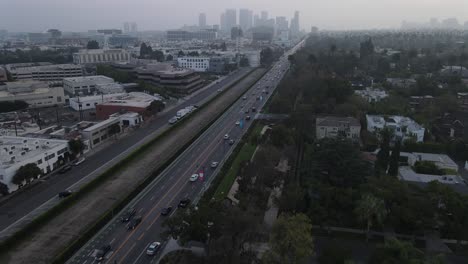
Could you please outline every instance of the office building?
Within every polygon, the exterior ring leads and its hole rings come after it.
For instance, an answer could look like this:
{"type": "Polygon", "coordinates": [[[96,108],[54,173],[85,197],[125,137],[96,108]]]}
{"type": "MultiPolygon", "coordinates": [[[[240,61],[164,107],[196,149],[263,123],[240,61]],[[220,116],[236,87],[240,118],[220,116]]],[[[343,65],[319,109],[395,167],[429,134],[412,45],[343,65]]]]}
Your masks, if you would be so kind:
{"type": "Polygon", "coordinates": [[[209,70],[210,64],[210,58],[206,57],[180,57],[178,58],[177,59],[177,63],[178,67],[182,68],[186,68],[194,70],[196,72],[205,72],[209,70]]]}
{"type": "Polygon", "coordinates": [[[19,100],[24,101],[28,104],[30,108],[43,107],[51,107],[57,105],[63,105],[65,101],[64,91],[63,87],[49,87],[49,84],[45,82],[28,80],[26,81],[8,82],[3,85],[0,85],[0,101],[12,101],[19,100]]]}
{"type": "Polygon", "coordinates": [[[150,106],[153,101],[161,101],[160,97],[150,95],[145,93],[137,92],[132,92],[130,93],[126,93],[113,98],[112,99],[102,103],[98,103],[95,108],[96,108],[96,117],[101,120],[107,119],[113,114],[117,113],[130,112],[134,112],[144,116],[150,114],[149,109],[150,106]]]}
{"type": "Polygon", "coordinates": [[[342,137],[350,139],[354,141],[359,141],[360,137],[360,133],[361,127],[359,120],[351,117],[343,117],[327,116],[325,117],[317,117],[316,122],[316,135],[317,139],[342,137]]]}
{"type": "Polygon", "coordinates": [[[203,83],[198,74],[194,71],[190,69],[175,68],[171,65],[166,63],[160,63],[158,64],[150,64],[143,67],[137,68],[137,76],[138,80],[145,81],[157,86],[161,86],[167,88],[171,94],[177,96],[181,96],[189,94],[197,90],[202,87],[203,83]]]}
{"type": "Polygon", "coordinates": [[[277,17],[276,18],[276,28],[277,32],[284,31],[288,30],[289,28],[288,20],[283,16],[279,16],[277,17]]]}
{"type": "Polygon", "coordinates": [[[126,50],[120,49],[94,49],[90,50],[86,49],[87,50],[81,50],[78,52],[73,54],[73,62],[76,64],[94,64],[114,62],[128,62],[130,59],[130,54],[126,50]]]}
{"type": "Polygon", "coordinates": [[[252,30],[252,40],[255,42],[271,42],[273,38],[274,34],[274,28],[272,27],[261,26],[259,27],[254,27],[252,30]]]}
{"type": "Polygon", "coordinates": [[[91,95],[100,92],[97,87],[100,85],[111,84],[115,83],[113,79],[102,75],[96,76],[90,76],[70,78],[65,78],[63,81],[64,90],[68,93],[74,96],[91,95]]]}
{"type": "Polygon", "coordinates": [[[198,22],[198,26],[201,28],[205,28],[206,26],[206,14],[204,13],[200,13],[199,16],[198,22]]]}
{"type": "Polygon", "coordinates": [[[378,135],[384,128],[388,128],[392,131],[395,138],[402,141],[413,138],[417,142],[423,142],[424,138],[425,128],[420,125],[413,120],[407,117],[399,116],[390,116],[370,115],[366,115],[367,126],[367,130],[378,135]]]}
{"type": "Polygon", "coordinates": [[[58,168],[63,162],[68,154],[68,141],[64,140],[21,137],[0,136],[0,181],[8,186],[10,192],[15,191],[28,183],[25,181],[19,185],[13,184],[13,178],[17,171],[20,167],[31,163],[36,164],[41,171],[42,174],[37,175],[33,180],[39,178],[44,174],[46,174],[58,168]]]}
{"type": "Polygon", "coordinates": [[[130,24],[130,33],[137,33],[138,31],[137,23],[133,22],[130,24]]]}
{"type": "Polygon", "coordinates": [[[52,36],[50,33],[28,33],[27,36],[27,40],[29,43],[36,44],[48,44],[52,36]]]}
{"type": "Polygon", "coordinates": [[[214,30],[205,29],[205,30],[190,31],[180,30],[170,30],[166,32],[166,37],[168,41],[187,41],[196,40],[209,41],[213,41],[217,39],[218,35],[216,31],[214,30]]]}
{"type": "Polygon", "coordinates": [[[295,17],[291,20],[291,24],[290,28],[292,36],[295,37],[300,33],[299,15],[299,11],[295,11],[294,16],[295,17]]]}
{"type": "Polygon", "coordinates": [[[29,80],[52,81],[60,81],[64,78],[83,76],[83,71],[82,66],[73,64],[42,65],[34,63],[18,63],[16,64],[7,64],[5,67],[8,72],[13,80],[29,80]]]}
{"type": "Polygon", "coordinates": [[[233,27],[237,26],[237,10],[235,9],[227,9],[225,13],[225,22],[226,28],[225,32],[230,32],[230,31],[233,27]]]}
{"type": "Polygon", "coordinates": [[[252,11],[247,9],[240,9],[239,12],[239,25],[244,32],[245,32],[251,28],[252,27],[253,19],[252,15],[253,15],[252,11]]]}
{"type": "Polygon", "coordinates": [[[224,12],[222,14],[221,12],[220,19],[220,30],[223,32],[227,32],[226,20],[226,16],[224,12]]]}
{"type": "Polygon", "coordinates": [[[136,44],[138,43],[138,38],[133,36],[121,34],[119,35],[115,34],[117,35],[113,35],[108,38],[108,44],[115,47],[132,47],[136,44]]]}
{"type": "Polygon", "coordinates": [[[130,33],[130,23],[128,22],[124,22],[123,29],[123,33],[126,34],[130,33]]]}
{"type": "Polygon", "coordinates": [[[266,11],[261,11],[261,15],[260,19],[265,21],[268,20],[268,12],[266,11]]]}

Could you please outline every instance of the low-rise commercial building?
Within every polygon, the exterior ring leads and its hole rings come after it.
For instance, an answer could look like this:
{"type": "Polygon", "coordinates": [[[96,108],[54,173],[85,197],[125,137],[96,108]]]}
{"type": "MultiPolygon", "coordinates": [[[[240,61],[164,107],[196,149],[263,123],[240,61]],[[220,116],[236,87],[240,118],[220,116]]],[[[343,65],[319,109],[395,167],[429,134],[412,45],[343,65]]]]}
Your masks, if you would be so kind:
{"type": "Polygon", "coordinates": [[[109,116],[109,118],[85,129],[82,132],[83,137],[88,141],[89,139],[90,147],[93,148],[105,142],[114,136],[122,132],[124,127],[140,125],[143,121],[141,114],[130,112],[126,113],[122,114],[117,113],[109,116]]]}
{"type": "MultiPolygon", "coordinates": [[[[26,181],[18,185],[13,183],[13,178],[15,174],[20,167],[30,163],[36,164],[43,174],[50,172],[60,166],[62,161],[66,159],[66,155],[68,155],[68,141],[64,140],[48,139],[34,138],[20,137],[0,136],[0,181],[8,186],[10,192],[14,191],[26,184],[26,181]]],[[[37,175],[39,178],[41,175],[37,175]]]]}
{"type": "Polygon", "coordinates": [[[196,40],[209,41],[213,41],[217,39],[218,37],[218,33],[214,30],[200,30],[196,31],[176,30],[170,30],[166,32],[166,36],[168,41],[185,41],[196,40]]]}
{"type": "Polygon", "coordinates": [[[69,99],[69,104],[71,108],[77,111],[95,109],[98,104],[106,103],[107,102],[125,95],[125,93],[116,93],[114,94],[102,94],[98,95],[82,96],[74,97],[69,99]]]}
{"type": "Polygon", "coordinates": [[[350,117],[344,117],[326,116],[324,117],[317,117],[316,122],[316,135],[317,139],[328,138],[333,138],[341,136],[355,141],[359,141],[360,137],[360,133],[361,127],[360,123],[357,119],[350,117]]]}
{"type": "Polygon", "coordinates": [[[19,81],[17,82],[10,82],[0,85],[0,101],[13,101],[17,100],[24,101],[29,104],[29,107],[49,107],[57,105],[63,105],[65,102],[65,98],[64,91],[63,87],[49,87],[49,84],[39,81],[19,81]]]}
{"type": "Polygon", "coordinates": [[[403,140],[414,138],[418,142],[423,142],[424,138],[425,128],[420,125],[410,118],[401,116],[390,116],[370,115],[366,115],[367,127],[367,131],[378,134],[379,132],[385,128],[388,128],[393,131],[395,137],[399,139],[405,141],[403,140]]]}
{"type": "Polygon", "coordinates": [[[149,107],[153,101],[161,101],[161,98],[144,93],[138,92],[132,92],[130,93],[121,95],[114,98],[106,102],[97,104],[96,107],[96,114],[97,118],[101,120],[109,118],[112,114],[119,113],[129,112],[133,112],[137,113],[141,115],[147,115],[149,107]]]}
{"type": "Polygon", "coordinates": [[[10,64],[6,65],[6,68],[13,80],[29,80],[52,81],[60,81],[68,77],[74,77],[83,76],[83,70],[81,65],[69,64],[45,65],[36,65],[33,63],[19,63],[17,64],[10,64]]]}
{"type": "Polygon", "coordinates": [[[131,56],[126,50],[122,49],[93,49],[89,50],[87,49],[85,50],[81,50],[77,53],[73,53],[73,62],[76,64],[97,64],[101,63],[122,62],[128,62],[131,56]]]}
{"type": "MultiPolygon", "coordinates": [[[[63,81],[63,86],[65,91],[70,94],[74,96],[85,95],[92,95],[96,93],[102,91],[99,91],[99,86],[104,87],[115,87],[117,86],[105,86],[110,84],[114,84],[114,79],[101,75],[95,76],[87,76],[71,78],[65,78],[63,81]]],[[[114,92],[122,92],[122,87],[118,87],[114,92]]]]}

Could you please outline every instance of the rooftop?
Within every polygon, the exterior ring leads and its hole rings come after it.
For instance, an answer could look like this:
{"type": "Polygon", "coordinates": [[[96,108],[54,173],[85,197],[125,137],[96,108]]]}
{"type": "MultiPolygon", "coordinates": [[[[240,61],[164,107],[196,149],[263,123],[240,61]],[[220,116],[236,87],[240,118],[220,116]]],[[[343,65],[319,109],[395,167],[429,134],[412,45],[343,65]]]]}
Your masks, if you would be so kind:
{"type": "Polygon", "coordinates": [[[161,100],[161,98],[144,93],[140,92],[133,92],[119,96],[116,97],[116,98],[101,104],[99,105],[107,105],[122,106],[137,107],[144,108],[148,107],[151,103],[152,102],[156,100],[161,100]]]}
{"type": "Polygon", "coordinates": [[[405,127],[409,129],[407,130],[413,131],[423,129],[423,127],[410,118],[402,116],[394,116],[372,115],[366,115],[366,118],[368,122],[372,122],[372,124],[367,124],[374,126],[383,128],[385,126],[394,126],[398,125],[400,127],[405,127]]]}
{"type": "Polygon", "coordinates": [[[47,139],[35,138],[22,137],[4,136],[0,136],[0,147],[1,145],[0,154],[0,168],[7,168],[15,164],[34,157],[47,151],[57,147],[62,146],[66,147],[68,143],[66,140],[47,139]]]}
{"type": "Polygon", "coordinates": [[[69,64],[58,64],[54,65],[44,65],[40,66],[20,67],[11,67],[8,71],[13,71],[19,73],[24,73],[22,72],[28,73],[32,72],[49,71],[68,70],[77,69],[81,69],[81,65],[69,64]]]}
{"type": "Polygon", "coordinates": [[[338,126],[343,123],[348,124],[352,126],[360,126],[360,122],[356,119],[352,117],[345,117],[329,116],[326,116],[322,117],[318,117],[316,122],[317,126],[331,126],[335,127],[338,126]]]}
{"type": "Polygon", "coordinates": [[[86,76],[76,77],[64,78],[64,81],[69,82],[94,82],[103,84],[106,83],[114,83],[114,79],[111,78],[103,75],[97,75],[95,76],[86,76]]]}
{"type": "Polygon", "coordinates": [[[126,50],[122,49],[81,49],[83,50],[79,50],[78,54],[94,54],[111,53],[122,52],[126,52],[126,50]]]}

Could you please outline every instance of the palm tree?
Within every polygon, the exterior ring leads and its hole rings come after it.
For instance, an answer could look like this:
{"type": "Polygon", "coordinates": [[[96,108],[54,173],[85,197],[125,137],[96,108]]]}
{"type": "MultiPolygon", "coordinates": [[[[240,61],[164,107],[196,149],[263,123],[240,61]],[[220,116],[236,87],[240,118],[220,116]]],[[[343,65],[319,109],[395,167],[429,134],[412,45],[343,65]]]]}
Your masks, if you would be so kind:
{"type": "Polygon", "coordinates": [[[382,224],[387,213],[385,207],[383,200],[374,196],[370,194],[366,194],[359,200],[356,209],[355,207],[355,212],[360,222],[366,223],[366,241],[368,241],[370,229],[374,223],[377,224],[382,224]]]}

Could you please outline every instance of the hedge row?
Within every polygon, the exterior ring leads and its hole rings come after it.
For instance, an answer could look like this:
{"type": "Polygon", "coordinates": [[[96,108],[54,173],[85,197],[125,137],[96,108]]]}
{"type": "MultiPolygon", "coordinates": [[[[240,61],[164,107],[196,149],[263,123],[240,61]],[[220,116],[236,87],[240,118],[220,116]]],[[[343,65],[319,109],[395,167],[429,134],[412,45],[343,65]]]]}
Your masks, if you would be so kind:
{"type": "MultiPolygon", "coordinates": [[[[189,119],[182,119],[160,134],[145,144],[134,150],[126,157],[122,161],[108,169],[100,175],[82,187],[79,191],[74,193],[49,210],[39,216],[33,220],[23,228],[7,239],[0,244],[0,255],[6,254],[10,250],[21,243],[24,239],[28,238],[36,231],[46,223],[73,205],[80,199],[99,186],[116,172],[126,167],[129,163],[142,154],[160,140],[167,136],[174,129],[185,123],[189,119]]],[[[132,199],[131,195],[137,196],[138,192],[134,191],[112,209],[107,212],[87,231],[70,246],[66,250],[60,254],[58,259],[64,260],[63,255],[72,256],[64,253],[72,249],[76,250],[78,244],[82,245],[90,238],[86,234],[93,234],[102,227],[110,220],[109,215],[122,209],[128,201],[132,199]]],[[[199,108],[201,109],[207,106],[229,89],[224,89],[221,93],[217,94],[199,108]]],[[[137,189],[145,187],[145,183],[152,181],[158,173],[152,173],[137,189]]],[[[251,74],[249,74],[233,83],[228,87],[232,87],[251,74]]],[[[162,171],[168,164],[167,161],[158,171],[162,171]]],[[[172,161],[178,155],[176,155],[168,161],[172,161]]],[[[185,145],[179,152],[183,151],[187,145],[185,145]]],[[[55,261],[53,263],[62,263],[55,261]]],[[[208,124],[205,129],[209,126],[208,124]]]]}

